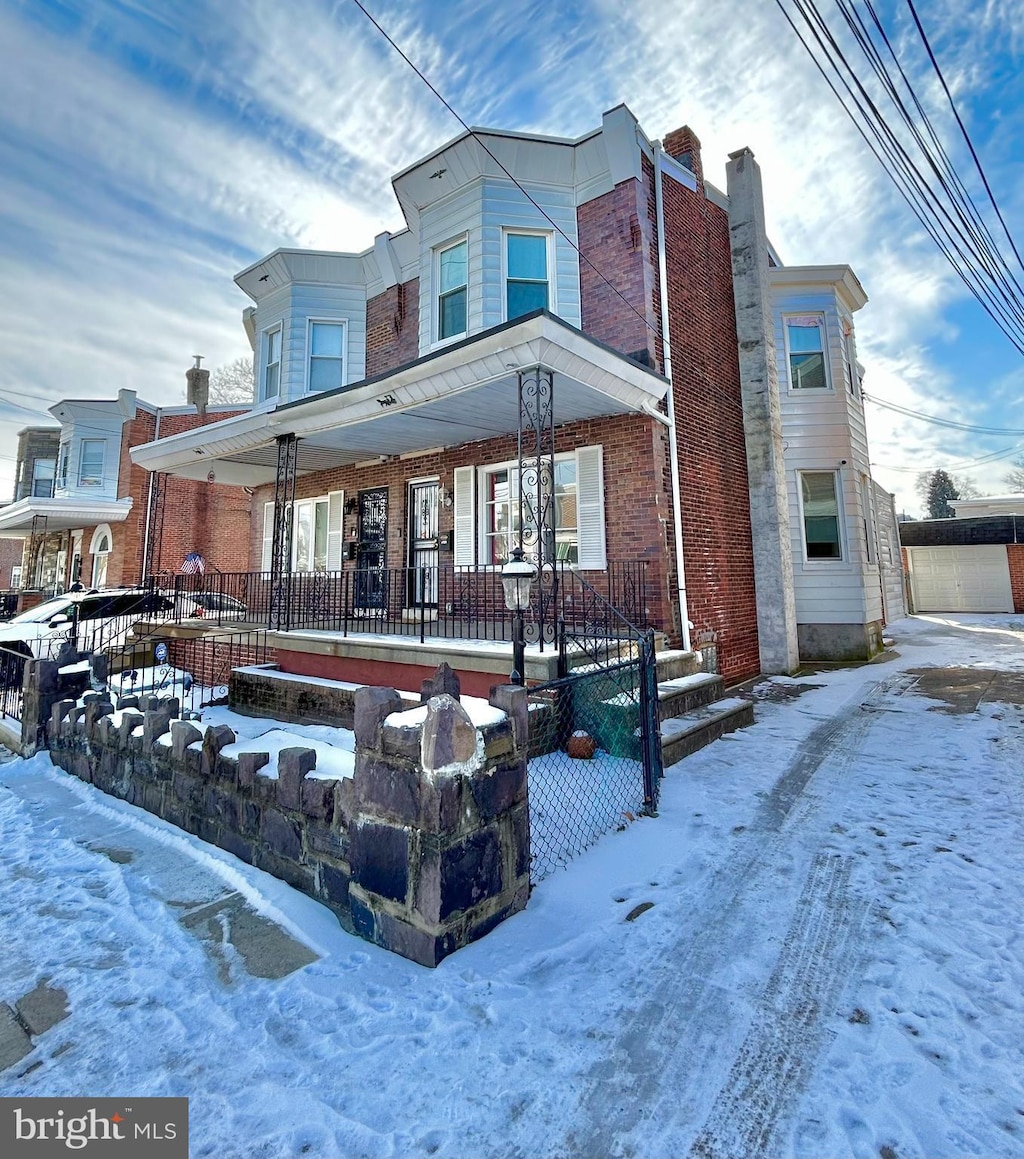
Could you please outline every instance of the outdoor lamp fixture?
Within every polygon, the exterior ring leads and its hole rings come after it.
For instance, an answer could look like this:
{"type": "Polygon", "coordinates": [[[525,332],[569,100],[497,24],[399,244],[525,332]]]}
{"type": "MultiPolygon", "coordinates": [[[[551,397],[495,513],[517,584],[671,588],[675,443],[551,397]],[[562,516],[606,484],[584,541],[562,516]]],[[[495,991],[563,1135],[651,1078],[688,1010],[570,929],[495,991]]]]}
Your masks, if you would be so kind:
{"type": "Polygon", "coordinates": [[[525,684],[525,649],[523,613],[529,606],[531,589],[536,573],[532,564],[524,560],[522,546],[512,548],[511,558],[502,568],[502,582],[506,606],[513,614],[513,668],[509,678],[512,684],[521,685],[525,684]]]}

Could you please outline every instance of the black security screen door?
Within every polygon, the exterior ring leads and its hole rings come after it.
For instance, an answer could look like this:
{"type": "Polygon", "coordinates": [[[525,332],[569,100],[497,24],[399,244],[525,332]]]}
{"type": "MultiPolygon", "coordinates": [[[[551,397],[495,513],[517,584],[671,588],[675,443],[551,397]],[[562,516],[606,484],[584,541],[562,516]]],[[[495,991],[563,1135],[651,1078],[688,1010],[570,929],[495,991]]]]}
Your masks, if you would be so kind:
{"type": "Polygon", "coordinates": [[[377,488],[360,492],[358,499],[358,542],[356,568],[356,606],[360,608],[383,608],[385,604],[385,577],[387,530],[388,488],[377,488]]]}

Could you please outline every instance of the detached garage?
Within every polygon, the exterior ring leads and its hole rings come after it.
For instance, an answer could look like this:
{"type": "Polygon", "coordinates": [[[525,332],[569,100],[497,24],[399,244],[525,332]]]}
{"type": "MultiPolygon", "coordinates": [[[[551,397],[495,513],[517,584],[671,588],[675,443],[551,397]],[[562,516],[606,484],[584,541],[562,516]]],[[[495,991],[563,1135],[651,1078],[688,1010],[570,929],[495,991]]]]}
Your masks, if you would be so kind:
{"type": "Polygon", "coordinates": [[[1024,545],[1017,538],[1018,531],[1024,534],[1024,520],[1013,516],[918,521],[899,525],[905,556],[912,608],[916,612],[1024,612],[1024,545]]]}
{"type": "Polygon", "coordinates": [[[1014,612],[1007,550],[1002,546],[979,546],[970,547],[907,547],[908,569],[914,611],[1014,612]]]}

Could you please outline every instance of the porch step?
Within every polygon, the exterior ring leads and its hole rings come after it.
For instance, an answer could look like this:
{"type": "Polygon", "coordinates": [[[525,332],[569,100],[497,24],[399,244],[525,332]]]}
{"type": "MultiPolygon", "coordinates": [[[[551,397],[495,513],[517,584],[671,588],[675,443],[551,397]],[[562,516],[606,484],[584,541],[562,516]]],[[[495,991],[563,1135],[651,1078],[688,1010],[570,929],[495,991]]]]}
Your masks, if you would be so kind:
{"type": "Polygon", "coordinates": [[[722,678],[717,674],[698,672],[691,675],[660,682],[657,687],[659,706],[659,717],[662,721],[679,716],[684,713],[711,703],[721,698],[724,685],[722,678]]]}
{"type": "Polygon", "coordinates": [[[671,681],[701,672],[700,659],[695,652],[678,649],[669,649],[656,652],[657,676],[659,682],[671,681]]]}
{"type": "Polygon", "coordinates": [[[663,762],[666,769],[727,733],[754,724],[753,706],[751,702],[740,698],[726,698],[691,710],[680,715],[663,720],[661,726],[663,762]]]}

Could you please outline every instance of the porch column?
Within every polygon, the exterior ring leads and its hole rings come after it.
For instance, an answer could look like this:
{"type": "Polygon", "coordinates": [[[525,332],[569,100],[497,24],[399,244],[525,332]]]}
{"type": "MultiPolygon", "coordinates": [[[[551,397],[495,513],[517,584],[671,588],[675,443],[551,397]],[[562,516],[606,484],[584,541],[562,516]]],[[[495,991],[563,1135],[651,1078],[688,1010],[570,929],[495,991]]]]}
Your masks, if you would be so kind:
{"type": "Polygon", "coordinates": [[[28,546],[27,561],[28,583],[23,582],[21,586],[33,588],[41,586],[41,575],[47,532],[47,515],[33,515],[32,520],[31,531],[28,546]]]}
{"type": "Polygon", "coordinates": [[[144,552],[140,582],[145,582],[147,578],[159,570],[161,545],[163,536],[164,514],[166,506],[167,474],[163,472],[157,472],[150,475],[150,491],[144,552]]]}
{"type": "Polygon", "coordinates": [[[522,548],[524,557],[535,565],[537,575],[534,590],[536,594],[535,621],[524,625],[526,640],[543,644],[555,640],[558,577],[555,566],[554,485],[554,393],[553,372],[540,366],[518,372],[519,423],[518,428],[518,514],[517,545],[522,548]],[[553,565],[545,570],[544,563],[553,565]]]}
{"type": "Polygon", "coordinates": [[[276,438],[278,454],[274,504],[274,519],[271,556],[270,599],[268,628],[287,630],[290,626],[292,585],[292,516],[295,497],[298,438],[293,433],[276,438]]]}

